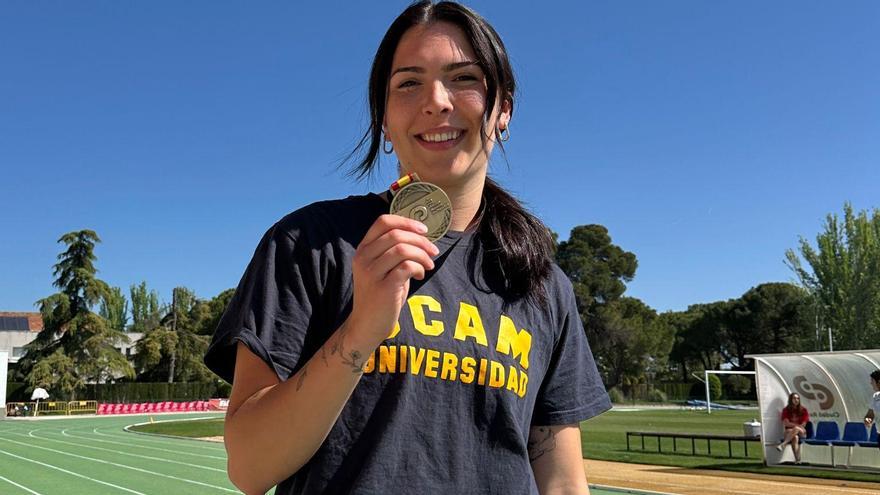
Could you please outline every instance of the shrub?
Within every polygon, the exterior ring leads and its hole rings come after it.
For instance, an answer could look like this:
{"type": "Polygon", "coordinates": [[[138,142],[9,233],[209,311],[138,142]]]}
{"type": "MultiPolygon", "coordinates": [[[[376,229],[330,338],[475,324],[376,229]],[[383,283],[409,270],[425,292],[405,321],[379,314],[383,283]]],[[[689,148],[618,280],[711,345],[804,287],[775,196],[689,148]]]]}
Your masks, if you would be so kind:
{"type": "MultiPolygon", "coordinates": [[[[709,384],[711,400],[719,400],[723,395],[721,382],[717,375],[713,374],[709,374],[709,384]]],[[[705,400],[706,398],[705,383],[701,382],[696,382],[691,387],[689,395],[691,399],[705,400]]]]}
{"type": "Polygon", "coordinates": [[[717,400],[723,398],[722,389],[722,385],[719,377],[713,373],[708,376],[709,380],[709,384],[711,400],[717,400]]]}
{"type": "Polygon", "coordinates": [[[625,402],[625,397],[623,393],[616,387],[609,390],[608,393],[612,403],[620,404],[625,402]]]}
{"type": "Polygon", "coordinates": [[[752,380],[743,375],[732,375],[727,378],[724,389],[724,395],[729,398],[734,398],[741,399],[751,397],[751,388],[752,380]]]}
{"type": "Polygon", "coordinates": [[[229,398],[231,393],[232,386],[227,382],[222,380],[218,380],[217,385],[217,394],[216,394],[218,398],[229,398]]]}
{"type": "Polygon", "coordinates": [[[647,400],[650,402],[656,402],[661,403],[667,401],[667,397],[665,393],[661,390],[653,388],[648,392],[647,400]]]}

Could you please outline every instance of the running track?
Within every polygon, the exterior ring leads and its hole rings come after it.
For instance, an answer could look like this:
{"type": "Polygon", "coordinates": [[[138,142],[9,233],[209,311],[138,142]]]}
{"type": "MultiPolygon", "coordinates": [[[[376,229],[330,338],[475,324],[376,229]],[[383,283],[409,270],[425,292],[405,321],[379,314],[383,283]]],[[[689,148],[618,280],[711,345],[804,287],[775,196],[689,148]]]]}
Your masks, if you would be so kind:
{"type": "MultiPolygon", "coordinates": [[[[226,454],[222,444],[195,440],[169,438],[130,433],[122,429],[128,425],[149,421],[149,416],[91,416],[77,418],[0,421],[0,495],[84,495],[113,494],[148,495],[204,494],[219,495],[240,493],[228,480],[226,473],[226,454]]],[[[153,415],[158,420],[221,416],[215,412],[172,415],[153,415]]]]}

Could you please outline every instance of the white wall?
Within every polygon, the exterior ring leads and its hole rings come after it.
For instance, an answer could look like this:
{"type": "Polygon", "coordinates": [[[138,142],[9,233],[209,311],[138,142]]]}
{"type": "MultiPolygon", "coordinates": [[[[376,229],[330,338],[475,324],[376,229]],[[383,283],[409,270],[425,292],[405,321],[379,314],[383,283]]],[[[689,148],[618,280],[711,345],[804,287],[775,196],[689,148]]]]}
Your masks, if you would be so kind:
{"type": "Polygon", "coordinates": [[[0,350],[0,407],[3,418],[5,415],[7,374],[8,366],[7,364],[8,360],[8,356],[6,352],[0,350]]]}
{"type": "Polygon", "coordinates": [[[38,332],[26,331],[12,331],[6,330],[4,331],[0,331],[0,352],[7,352],[11,361],[16,363],[18,359],[13,354],[13,349],[17,347],[23,347],[32,341],[37,337],[38,332]]]}

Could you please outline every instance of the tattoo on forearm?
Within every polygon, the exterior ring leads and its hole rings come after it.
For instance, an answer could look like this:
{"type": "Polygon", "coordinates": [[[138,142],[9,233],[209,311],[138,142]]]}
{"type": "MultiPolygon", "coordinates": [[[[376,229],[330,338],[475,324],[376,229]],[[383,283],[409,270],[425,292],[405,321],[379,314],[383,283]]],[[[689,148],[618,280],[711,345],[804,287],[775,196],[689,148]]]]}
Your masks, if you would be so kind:
{"type": "Polygon", "coordinates": [[[323,345],[322,347],[321,345],[321,357],[325,365],[325,367],[329,367],[329,362],[327,356],[327,345],[323,345]]]}
{"type": "Polygon", "coordinates": [[[555,449],[556,443],[555,434],[551,428],[547,427],[538,427],[537,432],[532,439],[530,438],[527,445],[530,462],[534,462],[545,454],[555,449]]]}
{"type": "Polygon", "coordinates": [[[308,364],[306,364],[302,369],[296,385],[296,391],[299,391],[302,387],[304,383],[304,381],[307,375],[308,364]]]}

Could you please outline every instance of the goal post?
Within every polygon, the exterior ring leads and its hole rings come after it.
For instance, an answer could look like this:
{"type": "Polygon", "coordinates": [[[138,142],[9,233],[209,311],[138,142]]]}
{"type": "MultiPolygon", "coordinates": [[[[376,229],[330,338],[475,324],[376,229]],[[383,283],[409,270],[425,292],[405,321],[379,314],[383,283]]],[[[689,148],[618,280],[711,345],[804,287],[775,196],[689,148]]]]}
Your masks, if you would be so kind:
{"type": "Polygon", "coordinates": [[[707,413],[711,415],[711,400],[709,380],[709,375],[712,374],[743,375],[749,375],[756,376],[756,371],[738,371],[716,370],[704,370],[704,381],[706,393],[706,397],[707,413]]]}

